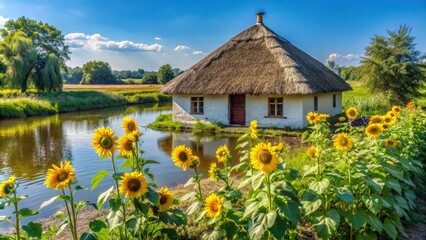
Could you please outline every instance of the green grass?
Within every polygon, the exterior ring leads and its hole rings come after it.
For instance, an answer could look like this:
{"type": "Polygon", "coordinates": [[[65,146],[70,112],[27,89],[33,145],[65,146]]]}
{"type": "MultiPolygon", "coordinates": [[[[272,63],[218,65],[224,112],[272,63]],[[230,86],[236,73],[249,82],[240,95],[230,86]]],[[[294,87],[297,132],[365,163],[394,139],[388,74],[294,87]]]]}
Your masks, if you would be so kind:
{"type": "Polygon", "coordinates": [[[78,89],[66,90],[60,93],[38,92],[32,91],[22,94],[18,91],[14,90],[0,90],[0,118],[12,118],[32,116],[43,115],[66,112],[105,108],[110,107],[147,103],[171,102],[171,96],[157,93],[158,88],[131,89],[110,89],[101,90],[85,89],[78,89]]]}
{"type": "Polygon", "coordinates": [[[183,130],[185,127],[183,123],[179,122],[173,121],[172,116],[172,114],[160,114],[153,123],[152,123],[147,126],[153,129],[166,130],[183,130]]]}
{"type": "MultiPolygon", "coordinates": [[[[362,115],[366,115],[381,114],[385,113],[389,110],[392,105],[386,96],[382,94],[374,94],[370,93],[368,89],[362,81],[347,81],[353,89],[352,91],[347,91],[343,93],[343,97],[342,106],[344,110],[350,107],[355,107],[360,111],[362,115]]],[[[426,87],[424,87],[421,92],[422,92],[423,96],[415,100],[418,105],[424,109],[426,108],[426,87]]]]}

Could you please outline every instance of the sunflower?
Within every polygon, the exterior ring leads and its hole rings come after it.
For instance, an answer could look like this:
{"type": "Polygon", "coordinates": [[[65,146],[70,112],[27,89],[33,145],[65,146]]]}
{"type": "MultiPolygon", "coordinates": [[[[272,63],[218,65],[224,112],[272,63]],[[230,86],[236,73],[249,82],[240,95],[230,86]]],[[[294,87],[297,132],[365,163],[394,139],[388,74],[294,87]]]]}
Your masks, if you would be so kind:
{"type": "Polygon", "coordinates": [[[347,109],[345,113],[346,113],[346,116],[350,119],[355,119],[357,117],[358,113],[357,109],[353,107],[351,107],[347,109]]]}
{"type": "Polygon", "coordinates": [[[228,145],[225,145],[221,146],[217,149],[216,153],[216,157],[218,161],[219,162],[225,162],[230,154],[229,150],[227,146],[228,145]]]}
{"type": "Polygon", "coordinates": [[[381,125],[384,131],[385,130],[386,130],[390,128],[392,126],[390,124],[386,123],[382,123],[381,125]]]}
{"type": "Polygon", "coordinates": [[[398,143],[396,143],[398,142],[392,139],[385,139],[384,142],[385,142],[385,146],[394,148],[395,147],[396,147],[398,143]]]}
{"type": "Polygon", "coordinates": [[[146,178],[144,177],[142,173],[135,171],[134,172],[126,173],[121,177],[120,183],[119,192],[125,195],[126,198],[138,198],[143,195],[148,191],[146,178]]]}
{"type": "Polygon", "coordinates": [[[132,156],[133,152],[133,147],[136,140],[134,135],[131,133],[127,134],[125,134],[119,139],[118,148],[120,151],[121,155],[127,157],[132,156]]]}
{"type": "Polygon", "coordinates": [[[392,118],[393,119],[397,117],[397,114],[396,113],[392,111],[388,111],[386,115],[387,116],[392,118]]]}
{"type": "Polygon", "coordinates": [[[258,138],[257,131],[257,122],[256,120],[252,120],[250,123],[250,136],[252,139],[256,139],[258,138]]]}
{"type": "Polygon", "coordinates": [[[138,130],[136,130],[130,133],[134,136],[136,142],[140,141],[139,140],[139,137],[143,135],[143,133],[138,130]]]}
{"type": "Polygon", "coordinates": [[[15,183],[16,177],[13,175],[9,177],[9,179],[3,181],[0,185],[0,196],[1,198],[5,198],[10,194],[14,192],[15,192],[15,183]]]}
{"type": "Polygon", "coordinates": [[[276,169],[278,164],[279,164],[278,156],[276,154],[274,147],[272,147],[270,143],[259,142],[254,148],[252,148],[250,155],[251,163],[255,169],[267,173],[271,172],[276,169]]]}
{"type": "Polygon", "coordinates": [[[335,135],[333,139],[333,143],[334,147],[340,151],[347,152],[351,150],[353,146],[353,141],[349,136],[347,133],[340,133],[336,135],[335,135]]]}
{"type": "Polygon", "coordinates": [[[385,123],[391,125],[395,122],[393,117],[389,115],[385,115],[387,116],[383,116],[383,123],[385,123]]]}
{"type": "Polygon", "coordinates": [[[205,209],[207,217],[212,218],[216,218],[220,216],[222,212],[223,208],[224,199],[221,197],[213,193],[206,198],[205,203],[205,209]]]}
{"type": "Polygon", "coordinates": [[[394,105],[393,107],[392,105],[391,111],[397,114],[398,115],[400,113],[401,109],[401,107],[396,105],[394,105]]]}
{"type": "Polygon", "coordinates": [[[124,130],[126,133],[130,133],[138,130],[138,124],[135,120],[134,118],[130,117],[124,117],[122,121],[122,126],[124,130]]]}
{"type": "Polygon", "coordinates": [[[184,145],[180,145],[176,147],[175,147],[171,155],[172,159],[176,166],[181,167],[185,172],[188,167],[191,167],[192,163],[192,150],[184,145]]]}
{"type": "Polygon", "coordinates": [[[104,128],[106,127],[102,127],[95,130],[92,142],[92,146],[96,151],[99,156],[103,158],[111,156],[114,152],[117,144],[118,137],[114,136],[114,132],[110,127],[104,128]]]}
{"type": "Polygon", "coordinates": [[[272,146],[273,151],[277,152],[278,150],[278,152],[282,150],[284,148],[284,144],[281,142],[279,142],[276,146],[272,146]]]}
{"type": "Polygon", "coordinates": [[[306,152],[306,154],[310,157],[317,157],[319,155],[318,152],[317,148],[314,146],[312,146],[308,148],[306,152]]]}
{"type": "Polygon", "coordinates": [[[341,125],[341,123],[335,123],[334,126],[336,127],[340,127],[341,125]]]}
{"type": "Polygon", "coordinates": [[[372,138],[375,138],[379,136],[383,130],[381,124],[369,124],[365,130],[366,135],[372,138]]]}
{"type": "Polygon", "coordinates": [[[214,181],[218,181],[218,176],[216,174],[217,164],[215,163],[211,163],[208,171],[209,177],[211,179],[214,181]]]}
{"type": "Polygon", "coordinates": [[[319,114],[320,118],[320,120],[322,120],[330,117],[330,115],[328,114],[319,114]]]}
{"type": "Polygon", "coordinates": [[[307,121],[311,124],[314,124],[320,121],[321,119],[320,115],[316,112],[309,112],[306,117],[307,121]]]}
{"type": "Polygon", "coordinates": [[[379,115],[375,115],[371,117],[369,123],[370,124],[375,124],[373,123],[381,124],[383,121],[383,117],[379,115]]]}
{"type": "Polygon", "coordinates": [[[345,120],[347,119],[343,116],[342,116],[337,119],[341,122],[347,121],[345,120]]]}
{"type": "Polygon", "coordinates": [[[62,190],[69,187],[76,179],[75,178],[75,173],[70,161],[65,161],[65,163],[61,162],[59,166],[52,164],[52,168],[48,170],[45,182],[45,185],[49,188],[51,188],[56,190],[60,189],[62,190]]]}
{"type": "Polygon", "coordinates": [[[163,187],[158,191],[159,197],[159,211],[162,212],[167,211],[173,203],[174,199],[174,195],[171,193],[167,187],[163,187]]]}

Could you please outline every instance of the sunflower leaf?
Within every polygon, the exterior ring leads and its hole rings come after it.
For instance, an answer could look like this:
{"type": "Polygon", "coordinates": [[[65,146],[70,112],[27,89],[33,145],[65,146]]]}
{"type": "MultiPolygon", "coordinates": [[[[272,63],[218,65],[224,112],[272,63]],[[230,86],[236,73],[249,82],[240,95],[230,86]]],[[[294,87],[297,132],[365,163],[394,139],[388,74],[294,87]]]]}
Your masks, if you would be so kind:
{"type": "Polygon", "coordinates": [[[99,195],[97,202],[97,210],[100,211],[103,205],[106,201],[113,190],[114,187],[112,185],[112,187],[108,189],[108,190],[103,193],[99,195]]]}
{"type": "Polygon", "coordinates": [[[45,207],[51,204],[55,201],[60,199],[60,197],[59,199],[60,195],[56,195],[58,196],[55,196],[50,199],[46,201],[41,204],[39,210],[40,210],[45,207]]]}
{"type": "Polygon", "coordinates": [[[103,170],[99,172],[94,175],[92,179],[91,186],[91,190],[94,190],[99,184],[103,179],[105,177],[109,175],[110,175],[107,170],[103,170]]]}

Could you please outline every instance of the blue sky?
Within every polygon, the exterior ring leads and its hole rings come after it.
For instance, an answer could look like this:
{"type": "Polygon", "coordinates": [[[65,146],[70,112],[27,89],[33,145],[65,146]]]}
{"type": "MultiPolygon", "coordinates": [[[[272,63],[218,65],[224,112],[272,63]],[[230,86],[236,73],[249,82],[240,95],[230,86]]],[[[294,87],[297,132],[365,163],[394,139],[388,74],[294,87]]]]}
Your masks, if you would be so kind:
{"type": "Polygon", "coordinates": [[[80,66],[89,60],[101,60],[109,62],[113,69],[121,70],[142,68],[146,70],[156,70],[160,65],[169,63],[174,67],[186,69],[242,31],[256,23],[255,12],[265,11],[264,24],[301,49],[322,62],[332,59],[341,65],[356,65],[364,54],[364,50],[374,34],[385,35],[387,30],[396,30],[402,23],[412,27],[412,32],[419,51],[426,52],[426,0],[402,0],[398,1],[366,0],[351,1],[313,0],[292,1],[288,0],[217,0],[213,1],[195,0],[154,0],[148,1],[102,0],[0,0],[0,28],[6,19],[15,19],[21,16],[51,24],[61,30],[72,49],[71,60],[66,63],[71,66],[80,66]]]}

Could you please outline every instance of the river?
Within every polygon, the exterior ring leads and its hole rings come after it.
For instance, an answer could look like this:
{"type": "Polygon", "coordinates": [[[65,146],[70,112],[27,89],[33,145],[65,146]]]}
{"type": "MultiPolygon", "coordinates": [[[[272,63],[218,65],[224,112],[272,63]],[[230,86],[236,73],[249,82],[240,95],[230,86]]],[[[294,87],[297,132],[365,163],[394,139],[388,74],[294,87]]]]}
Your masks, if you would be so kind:
{"type": "MultiPolygon", "coordinates": [[[[112,172],[111,163],[109,159],[100,160],[91,144],[94,130],[102,126],[110,126],[118,137],[124,133],[121,127],[122,117],[129,116],[135,118],[141,127],[144,153],[143,158],[159,161],[159,165],[152,165],[151,170],[159,187],[166,186],[170,187],[187,181],[193,174],[192,170],[183,171],[174,165],[170,158],[170,153],[175,145],[184,144],[192,148],[195,154],[201,158],[201,172],[206,172],[210,163],[215,160],[215,151],[220,145],[227,144],[230,149],[234,149],[237,137],[196,136],[190,133],[173,133],[158,131],[143,127],[154,121],[157,116],[162,113],[171,113],[171,104],[162,105],[153,104],[116,108],[60,114],[48,116],[6,120],[0,120],[0,181],[4,180],[11,175],[15,175],[19,184],[18,195],[25,194],[29,196],[20,203],[20,208],[29,208],[37,211],[41,203],[60,193],[45,187],[44,183],[47,170],[53,165],[62,160],[71,160],[72,164],[75,169],[78,185],[83,185],[89,189],[80,191],[76,195],[77,200],[87,200],[95,203],[99,195],[113,185],[112,178],[106,178],[95,190],[91,191],[90,183],[93,175],[99,171],[105,169],[112,172]]],[[[42,209],[38,215],[24,219],[24,223],[42,218],[47,218],[64,205],[58,201],[57,203],[42,209]]],[[[0,215],[12,216],[13,210],[10,206],[0,211],[0,215]]],[[[10,227],[6,222],[1,222],[0,231],[10,227]]],[[[121,165],[120,159],[117,166],[121,165]]]]}

